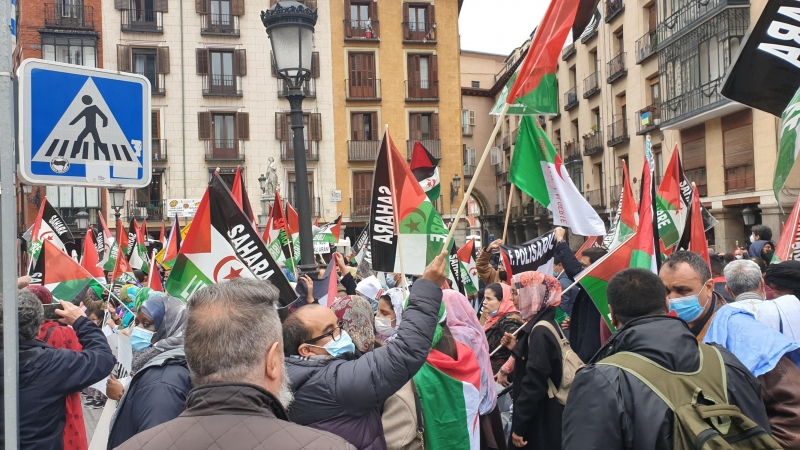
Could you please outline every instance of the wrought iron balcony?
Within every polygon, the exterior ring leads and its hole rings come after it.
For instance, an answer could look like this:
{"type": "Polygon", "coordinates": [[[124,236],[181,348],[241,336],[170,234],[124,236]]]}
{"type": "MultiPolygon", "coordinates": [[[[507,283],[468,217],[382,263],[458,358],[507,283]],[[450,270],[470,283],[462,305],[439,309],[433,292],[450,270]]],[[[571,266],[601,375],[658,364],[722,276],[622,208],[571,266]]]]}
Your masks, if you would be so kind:
{"type": "Polygon", "coordinates": [[[605,0],[606,7],[605,22],[609,23],[617,16],[625,10],[625,6],[623,0],[605,0]]]}
{"type": "MultiPolygon", "coordinates": [[[[519,128],[517,128],[513,130],[511,134],[511,142],[512,144],[516,144],[517,139],[519,130],[519,128]]],[[[542,121],[539,121],[540,125],[543,129],[544,127],[544,125],[542,123],[542,121]]]]}
{"type": "Polygon", "coordinates": [[[356,218],[369,219],[370,215],[371,207],[371,203],[372,199],[369,197],[355,197],[350,199],[350,219],[356,218]]]}
{"type": "Polygon", "coordinates": [[[125,9],[121,11],[121,31],[132,32],[157,33],[163,33],[162,12],[149,10],[125,9]]]}
{"type": "MultiPolygon", "coordinates": [[[[440,159],[441,157],[441,141],[438,139],[419,139],[419,142],[429,151],[433,157],[440,159]]],[[[407,159],[410,160],[411,158],[415,140],[407,140],[407,159]]]]}
{"type": "Polygon", "coordinates": [[[243,140],[231,139],[212,139],[206,141],[205,161],[244,161],[245,157],[245,145],[243,140]]]}
{"type": "Polygon", "coordinates": [[[588,203],[592,206],[596,208],[603,208],[606,206],[605,193],[603,189],[585,191],[585,196],[588,203]]]}
{"type": "Polygon", "coordinates": [[[438,81],[420,80],[405,82],[406,90],[406,101],[439,101],[438,81]]]}
{"type": "Polygon", "coordinates": [[[583,98],[587,99],[591,97],[600,92],[599,77],[599,72],[595,72],[584,79],[584,89],[583,98]]]}
{"type": "Polygon", "coordinates": [[[604,148],[603,136],[601,131],[597,131],[586,135],[583,137],[584,143],[584,155],[588,156],[602,152],[604,148]]]}
{"type": "Polygon", "coordinates": [[[346,93],[346,100],[363,100],[374,101],[381,100],[381,79],[367,78],[363,79],[345,79],[346,93]]]}
{"type": "Polygon", "coordinates": [[[137,73],[146,77],[150,81],[151,87],[151,95],[158,96],[165,95],[165,74],[153,73],[144,73],[138,72],[134,70],[133,73],[137,73]]]}
{"type": "Polygon", "coordinates": [[[579,103],[577,92],[577,87],[573,87],[565,93],[565,102],[564,111],[568,111],[576,107],[579,103]]]}
{"type": "Polygon", "coordinates": [[[510,151],[511,149],[511,143],[510,136],[506,134],[502,138],[502,147],[504,151],[510,151]]]}
{"type": "Polygon", "coordinates": [[[657,30],[653,30],[649,31],[636,41],[636,52],[637,64],[641,64],[651,56],[655,54],[657,50],[658,39],[657,30]]]}
{"type": "Polygon", "coordinates": [[[379,21],[374,19],[368,19],[366,20],[344,20],[344,40],[370,41],[379,41],[380,31],[379,21]]]}
{"type": "Polygon", "coordinates": [[[167,145],[167,139],[153,139],[151,144],[152,150],[152,162],[168,162],[167,145]]]}
{"type": "Polygon", "coordinates": [[[348,143],[348,161],[374,161],[376,158],[381,146],[381,141],[377,140],[350,140],[348,143]]]}
{"type": "Polygon", "coordinates": [[[80,4],[60,3],[44,3],[44,10],[45,15],[44,20],[45,27],[50,28],[60,28],[90,30],[94,29],[93,16],[93,7],[80,4]]]}
{"type": "Polygon", "coordinates": [[[608,126],[608,135],[609,139],[607,143],[608,147],[614,147],[614,146],[629,142],[630,138],[627,125],[627,119],[623,118],[614,122],[608,126]]]}
{"type": "Polygon", "coordinates": [[[686,32],[694,29],[695,25],[715,15],[719,12],[729,7],[741,7],[749,5],[749,0],[708,0],[704,2],[698,1],[688,1],[684,3],[682,7],[660,22],[657,27],[658,42],[660,46],[668,45],[673,40],[677,39],[686,32]]]}
{"type": "MultiPolygon", "coordinates": [[[[309,79],[304,81],[302,85],[302,91],[306,98],[316,98],[316,81],[313,77],[309,79]]],[[[277,94],[279,98],[286,98],[289,94],[289,86],[284,79],[277,79],[277,94]]]]}
{"type": "Polygon", "coordinates": [[[598,26],[594,25],[591,30],[587,33],[586,33],[581,36],[581,43],[586,44],[596,36],[598,35],[598,26]]]}
{"type": "Polygon", "coordinates": [[[237,37],[240,35],[239,24],[239,17],[228,14],[203,14],[202,21],[201,35],[208,35],[231,36],[237,37]]]}
{"type": "Polygon", "coordinates": [[[152,200],[148,201],[127,201],[127,209],[129,216],[138,220],[159,221],[164,220],[165,216],[164,211],[164,200],[152,200]]]}
{"type": "Polygon", "coordinates": [[[436,44],[436,22],[402,22],[403,36],[403,42],[423,43],[436,44]]]}
{"type": "Polygon", "coordinates": [[[608,77],[607,82],[610,84],[627,74],[627,70],[625,62],[626,52],[622,52],[613,58],[608,62],[608,77]]]}
{"type": "Polygon", "coordinates": [[[577,142],[564,142],[563,146],[564,163],[582,162],[582,155],[579,146],[577,142]]]}
{"type": "Polygon", "coordinates": [[[624,185],[620,184],[618,185],[611,186],[610,191],[610,205],[612,208],[616,208],[618,206],[624,186],[624,185]]]}
{"type": "Polygon", "coordinates": [[[641,110],[636,112],[637,135],[643,135],[657,128],[660,124],[661,111],[659,103],[655,103],[646,107],[641,110]]]}
{"type": "Polygon", "coordinates": [[[572,42],[562,50],[562,59],[563,61],[567,61],[571,56],[576,54],[576,47],[574,42],[572,42]]]}
{"type": "Polygon", "coordinates": [[[203,86],[202,90],[203,96],[217,96],[240,97],[242,96],[241,81],[241,77],[233,75],[210,74],[203,76],[203,86]]]}
{"type": "MultiPolygon", "coordinates": [[[[305,145],[306,161],[319,161],[319,156],[318,141],[306,141],[305,145]]],[[[281,141],[281,161],[294,161],[295,152],[292,147],[291,149],[292,141],[281,141]]]]}
{"type": "MultiPolygon", "coordinates": [[[[321,204],[320,197],[311,197],[311,216],[317,218],[321,217],[321,204]]],[[[290,204],[296,209],[299,208],[298,201],[299,199],[291,197],[287,197],[286,201],[290,204]]]]}
{"type": "Polygon", "coordinates": [[[725,189],[726,193],[742,191],[751,191],[755,189],[755,175],[753,162],[734,166],[725,166],[725,189]]]}

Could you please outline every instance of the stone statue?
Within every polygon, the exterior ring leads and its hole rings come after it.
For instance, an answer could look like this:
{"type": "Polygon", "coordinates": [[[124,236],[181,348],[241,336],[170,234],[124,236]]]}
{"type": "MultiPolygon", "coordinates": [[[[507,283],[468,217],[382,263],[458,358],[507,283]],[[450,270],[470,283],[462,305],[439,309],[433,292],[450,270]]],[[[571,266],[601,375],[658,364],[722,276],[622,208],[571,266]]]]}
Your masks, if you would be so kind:
{"type": "Polygon", "coordinates": [[[274,199],[275,195],[275,191],[279,189],[280,187],[278,178],[276,165],[273,157],[268,157],[268,166],[266,176],[267,180],[265,193],[267,198],[274,199]]]}

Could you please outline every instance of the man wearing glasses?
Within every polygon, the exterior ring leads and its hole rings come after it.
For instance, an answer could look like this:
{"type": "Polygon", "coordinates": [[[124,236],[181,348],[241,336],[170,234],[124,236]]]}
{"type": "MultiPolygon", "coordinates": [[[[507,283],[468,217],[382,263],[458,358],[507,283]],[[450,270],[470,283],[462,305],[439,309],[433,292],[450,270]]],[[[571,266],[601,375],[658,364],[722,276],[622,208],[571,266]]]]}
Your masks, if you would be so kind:
{"type": "Polygon", "coordinates": [[[295,400],[289,412],[290,419],[294,422],[333,433],[345,439],[359,449],[386,450],[379,408],[384,401],[403,387],[424,364],[430,350],[442,300],[441,286],[446,280],[447,252],[443,252],[432,261],[421,278],[414,283],[402,321],[397,330],[397,337],[386,345],[357,357],[353,342],[332,310],[318,304],[309,304],[295,311],[283,324],[284,348],[286,366],[295,400]]]}

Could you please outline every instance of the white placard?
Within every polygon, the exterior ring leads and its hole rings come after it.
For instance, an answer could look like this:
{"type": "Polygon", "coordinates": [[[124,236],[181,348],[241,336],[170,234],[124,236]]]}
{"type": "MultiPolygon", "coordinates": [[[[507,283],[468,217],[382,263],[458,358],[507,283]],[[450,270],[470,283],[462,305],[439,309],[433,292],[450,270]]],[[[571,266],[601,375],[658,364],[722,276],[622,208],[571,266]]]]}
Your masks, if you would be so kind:
{"type": "Polygon", "coordinates": [[[341,202],[342,200],[342,194],[341,190],[333,190],[331,191],[330,200],[332,202],[341,202]]]}
{"type": "Polygon", "coordinates": [[[167,199],[167,215],[170,217],[174,217],[177,213],[178,217],[193,218],[200,204],[200,199],[167,199]]]}

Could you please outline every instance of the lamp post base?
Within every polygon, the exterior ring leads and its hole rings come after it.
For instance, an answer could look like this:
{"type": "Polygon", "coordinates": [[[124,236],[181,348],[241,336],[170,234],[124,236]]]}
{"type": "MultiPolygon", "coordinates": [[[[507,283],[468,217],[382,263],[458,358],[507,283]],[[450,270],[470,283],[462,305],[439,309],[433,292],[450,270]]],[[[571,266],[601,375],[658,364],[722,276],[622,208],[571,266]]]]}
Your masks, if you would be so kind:
{"type": "Polygon", "coordinates": [[[301,264],[297,266],[300,276],[306,275],[313,280],[319,279],[319,270],[316,264],[301,264]]]}

